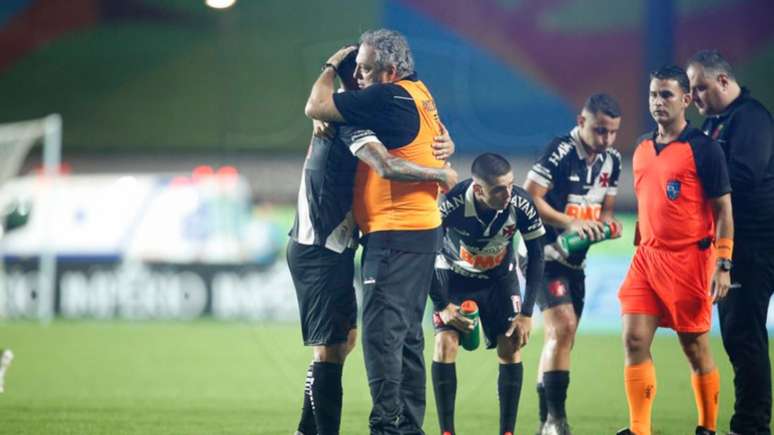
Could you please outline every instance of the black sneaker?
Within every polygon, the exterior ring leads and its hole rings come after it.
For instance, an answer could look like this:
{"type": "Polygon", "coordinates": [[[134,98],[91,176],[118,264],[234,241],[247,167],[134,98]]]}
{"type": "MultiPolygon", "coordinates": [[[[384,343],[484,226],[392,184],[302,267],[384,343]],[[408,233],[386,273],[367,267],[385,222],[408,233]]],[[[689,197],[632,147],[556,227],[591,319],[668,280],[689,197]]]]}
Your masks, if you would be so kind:
{"type": "Polygon", "coordinates": [[[624,429],[620,429],[617,433],[616,431],[616,435],[635,435],[634,433],[629,430],[629,428],[622,428],[624,429]]]}
{"type": "Polygon", "coordinates": [[[695,432],[696,435],[716,435],[716,432],[705,428],[700,426],[697,426],[695,432]]]}

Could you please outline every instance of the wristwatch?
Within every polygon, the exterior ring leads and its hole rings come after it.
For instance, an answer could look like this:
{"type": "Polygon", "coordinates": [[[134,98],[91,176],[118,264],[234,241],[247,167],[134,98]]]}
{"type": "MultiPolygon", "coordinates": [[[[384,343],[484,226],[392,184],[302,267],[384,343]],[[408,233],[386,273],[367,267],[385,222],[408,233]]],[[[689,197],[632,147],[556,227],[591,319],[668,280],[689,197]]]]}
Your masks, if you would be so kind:
{"type": "Polygon", "coordinates": [[[338,73],[337,68],[336,66],[330,63],[325,63],[321,68],[321,72],[323,72],[328,68],[329,68],[333,69],[334,73],[338,73]]]}
{"type": "Polygon", "coordinates": [[[732,260],[724,258],[719,258],[717,261],[717,266],[722,270],[727,272],[731,270],[733,266],[733,264],[732,260]]]}

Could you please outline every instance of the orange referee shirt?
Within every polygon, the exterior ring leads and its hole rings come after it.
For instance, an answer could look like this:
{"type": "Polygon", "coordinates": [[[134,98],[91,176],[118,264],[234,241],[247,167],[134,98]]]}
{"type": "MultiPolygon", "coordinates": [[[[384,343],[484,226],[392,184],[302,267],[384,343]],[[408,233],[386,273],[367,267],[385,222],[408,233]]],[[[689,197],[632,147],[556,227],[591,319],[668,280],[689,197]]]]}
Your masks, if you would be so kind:
{"type": "Polygon", "coordinates": [[[720,146],[698,130],[688,125],[677,140],[667,144],[659,144],[654,140],[655,133],[642,138],[637,147],[633,159],[634,186],[638,205],[638,224],[642,246],[671,250],[680,250],[695,244],[704,239],[712,239],[714,232],[714,220],[709,198],[719,197],[731,191],[724,155],[720,146]]]}

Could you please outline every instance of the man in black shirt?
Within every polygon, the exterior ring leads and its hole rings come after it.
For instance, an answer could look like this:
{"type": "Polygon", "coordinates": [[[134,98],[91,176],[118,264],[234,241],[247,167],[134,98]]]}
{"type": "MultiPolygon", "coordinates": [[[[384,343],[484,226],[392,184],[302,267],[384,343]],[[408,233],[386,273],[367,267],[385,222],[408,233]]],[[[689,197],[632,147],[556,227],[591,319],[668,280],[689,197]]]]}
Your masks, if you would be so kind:
{"type": "MultiPolygon", "coordinates": [[[[397,179],[419,173],[425,176],[429,170],[444,185],[455,183],[456,173],[450,168],[437,169],[425,168],[390,155],[371,130],[335,123],[324,128],[317,123],[305,161],[299,192],[297,211],[287,250],[288,264],[297,294],[304,343],[314,349],[314,359],[308,368],[301,419],[296,434],[339,434],[342,395],[341,378],[344,360],[354,346],[357,309],[353,284],[353,258],[356,242],[353,237],[356,230],[352,212],[353,185],[358,159],[375,168],[387,179],[397,179]]],[[[344,89],[358,89],[354,76],[356,50],[351,52],[336,66],[344,89]]],[[[453,150],[453,144],[447,134],[436,138],[435,148],[444,156],[453,150]]]]}
{"type": "Polygon", "coordinates": [[[732,288],[725,299],[718,303],[720,322],[724,346],[734,368],[735,405],[730,427],[733,434],[770,434],[772,403],[771,369],[766,322],[767,313],[774,286],[774,128],[771,115],[763,105],[753,98],[748,90],[739,85],[729,64],[716,50],[701,50],[688,60],[687,66],[694,102],[701,115],[707,116],[701,130],[721,145],[725,153],[732,190],[731,198],[735,230],[733,256],[733,266],[731,270],[732,288]]]}
{"type": "MultiPolygon", "coordinates": [[[[525,182],[525,188],[532,196],[538,211],[546,226],[545,264],[544,283],[537,295],[537,302],[543,313],[545,338],[538,374],[537,386],[542,434],[569,434],[565,408],[566,397],[569,384],[570,354],[578,324],[583,310],[585,294],[585,260],[588,249],[566,255],[556,248],[557,237],[564,232],[579,232],[582,236],[594,239],[602,238],[603,222],[614,222],[613,211],[621,168],[621,155],[612,147],[620,125],[621,111],[616,100],[605,94],[597,94],[589,97],[577,119],[577,126],[567,135],[558,137],[551,142],[543,155],[532,167],[525,182]]],[[[526,254],[520,244],[520,259],[526,254]]]]}
{"type": "Polygon", "coordinates": [[[469,333],[474,323],[459,313],[459,305],[467,299],[477,303],[488,349],[496,347],[499,362],[498,395],[500,406],[500,434],[513,435],[524,373],[519,350],[526,343],[531,329],[531,317],[536,293],[542,283],[543,263],[543,248],[542,239],[545,229],[529,194],[513,184],[513,173],[507,160],[497,154],[485,153],[475,158],[471,170],[473,178],[460,183],[447,193],[441,207],[444,236],[442,249],[436,260],[435,275],[430,293],[434,305],[435,347],[432,366],[432,376],[441,433],[454,435],[454,410],[457,384],[455,364],[461,333],[469,333]],[[525,241],[529,257],[527,268],[525,299],[522,303],[515,266],[513,238],[517,230],[525,241]]]}
{"type": "MultiPolygon", "coordinates": [[[[422,434],[425,406],[424,338],[421,323],[433,272],[433,266],[440,239],[441,218],[438,209],[438,184],[431,178],[414,177],[415,183],[397,183],[360,164],[356,174],[353,207],[356,222],[363,235],[362,273],[363,277],[363,351],[373,404],[368,424],[372,434],[422,434]]],[[[308,117],[322,121],[343,122],[372,130],[392,155],[423,166],[440,169],[443,165],[432,153],[432,138],[443,132],[439,113],[431,93],[415,73],[413,57],[405,37],[395,31],[380,29],[361,34],[357,63],[356,77],[362,90],[334,93],[332,84],[333,72],[340,57],[346,54],[346,49],[331,56],[328,68],[313,85],[305,110],[308,117]]]]}

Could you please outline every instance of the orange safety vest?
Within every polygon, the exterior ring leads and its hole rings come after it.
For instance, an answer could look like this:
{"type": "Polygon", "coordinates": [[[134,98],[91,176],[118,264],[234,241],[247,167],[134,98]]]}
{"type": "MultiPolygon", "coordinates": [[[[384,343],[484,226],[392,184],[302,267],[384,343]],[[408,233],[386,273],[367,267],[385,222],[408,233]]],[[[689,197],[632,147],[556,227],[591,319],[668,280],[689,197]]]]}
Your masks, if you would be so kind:
{"type": "MultiPolygon", "coordinates": [[[[361,231],[365,234],[377,231],[404,231],[433,229],[441,226],[441,219],[437,204],[439,189],[437,182],[406,182],[390,181],[379,176],[377,172],[364,163],[359,162],[355,178],[353,205],[355,219],[361,231]]],[[[395,83],[405,89],[414,101],[419,115],[419,132],[411,142],[399,148],[388,150],[392,155],[420,165],[436,168],[442,167],[445,163],[433,157],[431,145],[434,137],[441,134],[439,116],[432,95],[421,81],[402,80],[395,83]]]]}

